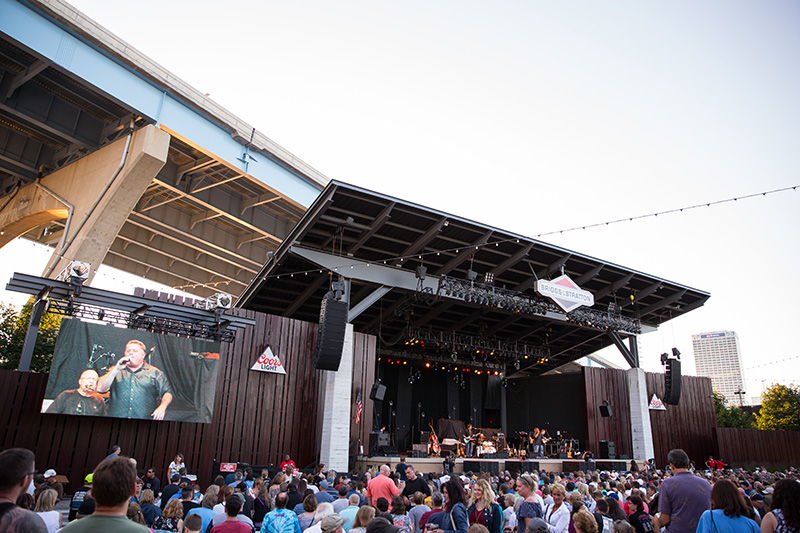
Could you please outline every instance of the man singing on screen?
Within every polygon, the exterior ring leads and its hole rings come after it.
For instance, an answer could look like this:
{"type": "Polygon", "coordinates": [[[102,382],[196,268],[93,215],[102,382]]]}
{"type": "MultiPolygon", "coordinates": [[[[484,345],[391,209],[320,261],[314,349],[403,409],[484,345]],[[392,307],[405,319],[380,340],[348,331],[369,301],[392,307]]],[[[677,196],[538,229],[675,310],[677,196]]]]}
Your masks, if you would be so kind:
{"type": "Polygon", "coordinates": [[[126,346],[124,356],[104,375],[98,379],[97,392],[104,393],[110,390],[107,415],[113,417],[163,420],[167,407],[173,398],[168,381],[161,370],[144,362],[146,351],[145,345],[140,341],[131,339],[126,346]]]}
{"type": "Polygon", "coordinates": [[[52,413],[82,415],[89,415],[102,416],[106,415],[106,409],[104,398],[96,392],[96,388],[98,380],[98,375],[96,371],[90,369],[83,372],[78,380],[79,388],[74,390],[66,390],[59,394],[45,412],[52,413]]]}

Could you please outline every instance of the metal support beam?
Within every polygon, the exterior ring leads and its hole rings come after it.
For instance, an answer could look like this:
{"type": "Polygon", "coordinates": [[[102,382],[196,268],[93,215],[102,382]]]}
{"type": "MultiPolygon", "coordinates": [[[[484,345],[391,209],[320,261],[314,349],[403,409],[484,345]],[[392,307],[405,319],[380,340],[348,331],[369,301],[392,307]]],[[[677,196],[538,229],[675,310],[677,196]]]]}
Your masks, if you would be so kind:
{"type": "Polygon", "coordinates": [[[625,300],[621,303],[621,307],[625,307],[633,304],[657,291],[662,285],[662,281],[658,281],[653,283],[644,289],[634,292],[634,299],[629,299],[625,300]]]}
{"type": "Polygon", "coordinates": [[[371,229],[362,235],[358,242],[353,245],[348,251],[349,254],[353,254],[363,246],[391,217],[390,214],[396,202],[391,202],[372,222],[371,229]]]}
{"type": "Polygon", "coordinates": [[[357,317],[391,290],[391,287],[381,286],[359,302],[359,303],[350,309],[348,316],[348,321],[351,322],[357,318],[357,317]]]}
{"type": "MultiPolygon", "coordinates": [[[[634,349],[633,353],[625,344],[624,341],[618,333],[613,331],[606,331],[609,337],[632,368],[639,368],[638,349],[634,349]]],[[[635,337],[631,337],[634,341],[635,346],[635,337]]]]}
{"type": "MultiPolygon", "coordinates": [[[[292,246],[290,252],[307,260],[321,267],[342,275],[346,278],[358,280],[385,286],[390,286],[411,291],[417,291],[419,281],[416,277],[415,273],[404,269],[365,262],[351,257],[335,256],[314,250],[292,246]]],[[[422,288],[429,288],[434,294],[438,287],[438,278],[429,275],[421,282],[422,288]]]]}
{"type": "Polygon", "coordinates": [[[515,265],[528,256],[533,247],[533,243],[529,243],[499,265],[491,271],[496,277],[500,275],[515,265]]]}
{"type": "Polygon", "coordinates": [[[595,301],[598,301],[602,298],[606,296],[615,292],[623,287],[628,284],[633,277],[635,273],[631,272],[616,281],[601,289],[595,292],[594,297],[595,301]]]}
{"type": "Polygon", "coordinates": [[[634,359],[637,363],[637,367],[639,366],[638,337],[637,335],[633,335],[628,338],[628,342],[629,350],[634,359]]]}
{"type": "Polygon", "coordinates": [[[494,232],[491,229],[470,245],[464,247],[458,254],[434,274],[441,276],[449,274],[452,270],[456,268],[469,258],[470,255],[474,253],[476,248],[486,244],[494,232]]]}
{"type": "Polygon", "coordinates": [[[36,341],[40,324],[48,302],[47,298],[50,292],[50,287],[45,287],[39,293],[33,306],[29,325],[27,331],[22,351],[18,368],[19,372],[29,372],[36,341]]]}
{"type": "Polygon", "coordinates": [[[51,65],[51,61],[39,60],[34,63],[23,71],[14,76],[6,92],[6,98],[10,97],[14,90],[18,88],[28,81],[32,79],[41,72],[51,65]]]}

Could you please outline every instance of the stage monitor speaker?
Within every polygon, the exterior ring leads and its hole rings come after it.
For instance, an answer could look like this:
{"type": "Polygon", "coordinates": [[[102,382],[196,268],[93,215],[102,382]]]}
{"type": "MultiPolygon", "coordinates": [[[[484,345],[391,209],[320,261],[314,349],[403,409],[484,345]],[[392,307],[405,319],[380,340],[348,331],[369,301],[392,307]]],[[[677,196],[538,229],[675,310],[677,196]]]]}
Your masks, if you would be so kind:
{"type": "Polygon", "coordinates": [[[566,473],[567,472],[577,472],[580,468],[580,461],[562,461],[562,471],[566,473]]]}
{"type": "Polygon", "coordinates": [[[665,377],[665,392],[664,403],[671,405],[678,405],[681,394],[681,363],[679,359],[671,359],[673,358],[667,360],[665,377]]]}
{"type": "Polygon", "coordinates": [[[614,441],[609,441],[601,440],[599,444],[599,454],[601,458],[612,459],[616,459],[616,450],[614,441]]]}
{"type": "Polygon", "coordinates": [[[369,396],[370,400],[377,401],[383,401],[385,396],[386,390],[386,386],[380,383],[374,383],[369,396]]]}
{"type": "Polygon", "coordinates": [[[464,472],[471,472],[475,473],[480,472],[487,472],[493,474],[499,474],[499,461],[465,461],[463,463],[463,468],[464,472]]]}
{"type": "Polygon", "coordinates": [[[381,453],[381,449],[390,445],[390,435],[387,433],[378,433],[374,432],[369,434],[369,455],[375,455],[381,453]]]}
{"type": "Polygon", "coordinates": [[[627,467],[626,462],[622,461],[596,460],[596,469],[602,470],[613,471],[626,471],[627,467]]]}
{"type": "Polygon", "coordinates": [[[316,369],[322,370],[337,371],[340,364],[348,316],[348,302],[327,298],[322,300],[316,349],[313,362],[316,369]]]}
{"type": "Polygon", "coordinates": [[[611,407],[608,403],[599,406],[601,417],[610,417],[612,416],[612,412],[611,407]]]}
{"type": "Polygon", "coordinates": [[[537,461],[505,461],[505,469],[509,471],[510,473],[518,475],[527,472],[529,473],[540,469],[539,462],[537,461]]]}
{"type": "Polygon", "coordinates": [[[392,446],[382,446],[381,449],[382,455],[387,456],[398,456],[398,451],[396,447],[392,446]]]}

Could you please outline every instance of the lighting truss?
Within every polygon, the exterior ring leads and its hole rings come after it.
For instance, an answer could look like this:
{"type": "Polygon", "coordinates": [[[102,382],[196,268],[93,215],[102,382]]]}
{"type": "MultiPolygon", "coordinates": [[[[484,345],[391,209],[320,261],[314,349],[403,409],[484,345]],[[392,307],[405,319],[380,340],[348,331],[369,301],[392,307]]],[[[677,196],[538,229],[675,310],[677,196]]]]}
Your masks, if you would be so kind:
{"type": "Polygon", "coordinates": [[[516,360],[525,359],[540,362],[548,362],[550,355],[549,347],[518,342],[511,342],[499,339],[459,334],[452,332],[437,332],[431,329],[413,328],[407,328],[404,334],[406,346],[413,346],[421,344],[423,348],[450,352],[452,360],[457,360],[459,355],[487,361],[491,358],[495,360],[516,360]]]}
{"type": "Polygon", "coordinates": [[[120,324],[133,329],[220,342],[232,342],[235,337],[235,331],[227,329],[227,325],[224,320],[217,326],[212,326],[162,317],[142,316],[132,313],[85,304],[76,304],[70,300],[61,300],[49,299],[48,312],[65,316],[96,320],[112,324],[120,324]]]}
{"type": "Polygon", "coordinates": [[[642,330],[641,323],[638,319],[627,317],[612,311],[607,311],[603,312],[590,309],[577,309],[567,314],[567,320],[580,326],[603,330],[608,330],[621,332],[625,332],[631,334],[640,334],[642,330]]]}
{"type": "Polygon", "coordinates": [[[562,313],[556,305],[544,299],[534,296],[530,296],[520,292],[498,287],[491,284],[459,279],[446,276],[441,276],[438,289],[441,294],[461,299],[468,303],[473,303],[499,309],[503,309],[519,313],[544,316],[547,312],[562,313]]]}
{"type": "Polygon", "coordinates": [[[429,363],[434,369],[444,367],[445,370],[451,371],[457,368],[492,373],[497,372],[499,376],[504,375],[506,370],[506,364],[497,362],[488,362],[460,361],[454,362],[450,357],[442,355],[434,355],[395,350],[382,349],[379,353],[380,358],[388,360],[394,359],[407,362],[413,365],[423,366],[429,363]]]}
{"type": "MultiPolygon", "coordinates": [[[[519,292],[482,283],[443,276],[439,281],[439,293],[461,299],[468,303],[482,305],[496,309],[502,309],[517,313],[545,316],[548,312],[564,316],[564,311],[548,300],[519,292]]],[[[618,311],[619,307],[610,305],[607,311],[599,311],[588,308],[581,308],[566,314],[566,320],[581,326],[601,330],[607,330],[618,331],[633,334],[639,334],[642,330],[640,320],[623,315],[618,311]]]]}

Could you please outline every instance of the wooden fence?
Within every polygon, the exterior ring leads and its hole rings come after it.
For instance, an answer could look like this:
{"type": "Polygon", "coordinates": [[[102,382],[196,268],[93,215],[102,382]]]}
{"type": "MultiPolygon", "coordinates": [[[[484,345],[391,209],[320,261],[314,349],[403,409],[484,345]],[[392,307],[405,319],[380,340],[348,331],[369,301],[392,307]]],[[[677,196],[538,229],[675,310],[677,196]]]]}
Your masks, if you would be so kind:
{"type": "MultiPolygon", "coordinates": [[[[108,454],[111,445],[120,444],[123,454],[137,458],[140,470],[153,465],[163,482],[168,465],[178,451],[184,454],[189,472],[196,473],[202,486],[210,483],[213,461],[245,462],[256,465],[278,464],[288,452],[301,468],[318,459],[321,425],[318,413],[320,378],[312,363],[318,325],[250,311],[234,310],[237,314],[256,319],[256,325],[239,331],[233,343],[223,343],[221,351],[222,364],[218,376],[213,423],[205,424],[39,414],[49,375],[0,370],[0,448],[22,447],[34,450],[38,470],[53,468],[70,479],[69,491],[79,486],[83,476],[108,454]],[[268,344],[286,368],[286,375],[250,371],[251,366],[268,344]]],[[[365,421],[351,433],[366,440],[371,420],[371,403],[368,398],[374,372],[375,337],[355,333],[354,338],[353,392],[361,387],[365,421]]],[[[355,406],[346,410],[355,418],[355,406]]]]}
{"type": "MultiPolygon", "coordinates": [[[[700,466],[714,451],[713,430],[717,425],[710,379],[692,376],[683,376],[681,397],[678,406],[668,405],[666,411],[650,411],[656,463],[659,467],[665,466],[667,454],[671,448],[682,448],[700,466]]],[[[630,420],[629,390],[626,370],[585,367],[583,371],[584,378],[587,448],[597,453],[600,440],[615,441],[617,456],[626,455],[632,458],[632,442],[630,420]],[[606,418],[600,416],[599,407],[605,399],[611,404],[613,416],[606,418]]],[[[660,398],[664,399],[664,373],[646,373],[647,397],[651,398],[654,393],[660,398]]]]}
{"type": "Polygon", "coordinates": [[[714,431],[715,449],[714,457],[733,467],[744,467],[763,466],[767,468],[784,468],[789,465],[794,466],[800,465],[800,432],[715,427],[714,431]]]}
{"type": "Polygon", "coordinates": [[[596,457],[600,457],[600,440],[612,441],[615,443],[617,456],[633,457],[630,417],[629,389],[625,370],[591,367],[583,367],[585,398],[584,412],[586,427],[586,445],[585,449],[593,451],[596,457]],[[602,417],[599,408],[603,401],[608,401],[611,406],[613,416],[607,417],[602,417]]]}

